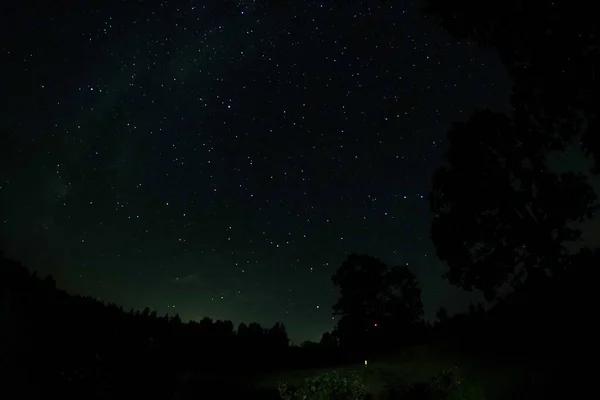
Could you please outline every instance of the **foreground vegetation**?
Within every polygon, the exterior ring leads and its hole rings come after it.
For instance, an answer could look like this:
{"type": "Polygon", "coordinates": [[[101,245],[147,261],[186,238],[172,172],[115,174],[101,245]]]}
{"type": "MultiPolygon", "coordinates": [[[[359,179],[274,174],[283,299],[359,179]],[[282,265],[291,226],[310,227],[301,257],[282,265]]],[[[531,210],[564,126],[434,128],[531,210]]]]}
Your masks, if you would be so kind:
{"type": "MultiPolygon", "coordinates": [[[[301,346],[290,346],[284,325],[278,324],[271,328],[263,328],[254,323],[234,328],[230,321],[182,322],[178,316],[159,316],[148,310],[127,312],[112,304],[105,304],[93,299],[70,295],[58,289],[50,276],[42,279],[18,263],[2,258],[0,268],[0,374],[6,383],[2,389],[7,393],[19,392],[26,398],[43,398],[49,395],[65,398],[117,399],[144,396],[159,396],[163,399],[232,398],[242,397],[291,400],[300,399],[517,399],[546,398],[548,390],[554,395],[563,392],[568,399],[581,387],[575,367],[582,365],[564,357],[583,353],[587,330],[574,329],[559,342],[549,342],[551,319],[543,326],[541,303],[552,304],[548,299],[531,303],[528,309],[519,296],[490,313],[473,306],[468,313],[448,317],[443,311],[439,313],[440,321],[433,325],[422,324],[418,335],[411,338],[421,342],[412,345],[400,340],[396,346],[364,348],[354,352],[337,344],[335,336],[325,332],[320,343],[305,343],[301,346]]],[[[553,307],[549,315],[559,315],[553,307]]]]}
{"type": "Polygon", "coordinates": [[[480,355],[442,349],[434,346],[417,346],[408,354],[395,354],[361,363],[330,368],[288,370],[268,375],[256,382],[259,387],[279,390],[282,399],[299,399],[306,395],[306,399],[323,399],[327,398],[344,399],[459,399],[488,400],[542,398],[550,387],[548,380],[552,375],[557,360],[525,360],[514,357],[503,359],[499,357],[489,358],[480,355]]]}

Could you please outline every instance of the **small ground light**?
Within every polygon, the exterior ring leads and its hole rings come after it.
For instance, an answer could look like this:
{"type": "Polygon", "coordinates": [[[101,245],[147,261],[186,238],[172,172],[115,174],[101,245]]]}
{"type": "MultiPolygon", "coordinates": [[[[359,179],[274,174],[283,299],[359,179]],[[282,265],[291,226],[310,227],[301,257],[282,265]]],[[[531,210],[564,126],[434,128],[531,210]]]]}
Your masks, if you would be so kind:
{"type": "Polygon", "coordinates": [[[367,359],[366,361],[365,359],[364,364],[367,365],[368,363],[367,359]]]}

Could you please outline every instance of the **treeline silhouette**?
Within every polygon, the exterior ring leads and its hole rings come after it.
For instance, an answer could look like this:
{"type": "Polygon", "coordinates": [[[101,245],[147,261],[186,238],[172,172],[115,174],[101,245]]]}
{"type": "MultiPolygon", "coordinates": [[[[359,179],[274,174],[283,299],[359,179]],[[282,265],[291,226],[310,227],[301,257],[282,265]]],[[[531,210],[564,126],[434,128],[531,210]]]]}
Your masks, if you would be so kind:
{"type": "Polygon", "coordinates": [[[343,288],[334,309],[341,318],[334,331],[324,333],[319,343],[306,341],[299,346],[291,346],[284,324],[278,322],[272,328],[263,328],[257,323],[241,324],[235,329],[231,321],[205,319],[183,323],[178,315],[159,315],[150,309],[126,311],[114,304],[106,304],[90,297],[71,295],[59,289],[51,276],[42,278],[17,262],[1,257],[0,276],[0,356],[3,379],[23,396],[34,399],[52,393],[76,397],[84,394],[89,398],[116,398],[145,395],[170,397],[192,384],[204,393],[213,389],[224,396],[236,379],[287,369],[329,367],[398,354],[419,344],[441,349],[483,354],[543,357],[559,359],[570,352],[584,351],[591,338],[586,314],[592,307],[584,303],[584,289],[591,287],[580,280],[600,263],[600,251],[583,250],[574,261],[577,265],[546,281],[521,287],[486,311],[481,304],[471,306],[467,312],[450,315],[441,307],[434,322],[423,320],[420,293],[415,277],[405,268],[389,268],[378,259],[363,255],[350,254],[332,279],[343,288]]]}
{"type": "Polygon", "coordinates": [[[71,295],[57,288],[51,275],[43,279],[20,264],[2,256],[0,262],[0,359],[3,380],[18,389],[20,395],[31,398],[55,392],[88,393],[91,388],[100,396],[105,395],[110,398],[117,396],[171,393],[178,379],[193,376],[207,378],[223,376],[233,377],[283,368],[291,363],[302,364],[303,352],[290,344],[284,324],[278,322],[270,328],[263,328],[258,323],[240,324],[235,330],[232,321],[211,320],[208,316],[200,321],[182,322],[179,316],[159,315],[150,309],[126,311],[114,304],[106,304],[90,297],[71,295]]]}
{"type": "MultiPolygon", "coordinates": [[[[307,341],[298,346],[291,346],[284,324],[278,322],[272,328],[263,328],[257,323],[241,324],[235,329],[231,321],[205,319],[183,323],[178,315],[159,315],[150,309],[126,311],[114,304],[106,304],[90,297],[71,295],[59,289],[51,276],[42,278],[19,263],[1,256],[0,261],[0,357],[1,375],[9,387],[28,398],[37,398],[54,393],[63,397],[114,398],[148,395],[170,398],[179,391],[220,394],[247,393],[250,388],[234,387],[235,380],[288,369],[330,367],[400,354],[420,344],[440,350],[485,355],[490,357],[509,356],[542,358],[555,362],[563,380],[565,375],[563,360],[575,358],[586,351],[592,340],[591,303],[586,303],[587,290],[593,290],[591,280],[582,279],[600,264],[600,251],[584,249],[571,261],[575,265],[550,279],[521,286],[487,310],[480,304],[472,304],[467,312],[451,315],[441,307],[435,321],[424,321],[418,283],[406,267],[389,268],[378,259],[364,255],[350,254],[332,279],[340,288],[340,299],[333,308],[341,317],[334,331],[324,333],[319,343],[307,341]]],[[[260,393],[261,398],[277,398],[276,392],[260,393]]]]}

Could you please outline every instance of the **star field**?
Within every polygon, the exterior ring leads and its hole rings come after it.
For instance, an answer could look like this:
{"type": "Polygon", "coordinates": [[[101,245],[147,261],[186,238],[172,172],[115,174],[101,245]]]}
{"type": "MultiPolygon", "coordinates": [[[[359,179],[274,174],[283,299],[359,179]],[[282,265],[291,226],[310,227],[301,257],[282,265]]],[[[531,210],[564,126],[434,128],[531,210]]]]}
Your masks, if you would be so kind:
{"type": "Polygon", "coordinates": [[[184,320],[209,317],[270,325],[282,320],[294,341],[317,339],[334,325],[331,308],[338,295],[330,278],[349,252],[368,253],[390,264],[408,264],[421,283],[426,314],[432,317],[440,304],[456,310],[473,298],[441,280],[442,266],[429,239],[430,214],[427,200],[431,172],[441,163],[446,131],[454,121],[467,118],[473,108],[486,106],[501,111],[507,108],[510,85],[496,55],[456,41],[421,14],[414,2],[336,2],[186,1],[157,3],[141,2],[87,2],[84,9],[28,2],[12,5],[3,24],[3,88],[3,137],[0,149],[0,236],[6,252],[42,274],[53,273],[60,288],[124,305],[124,309],[149,307],[161,313],[179,313],[184,320]]]}

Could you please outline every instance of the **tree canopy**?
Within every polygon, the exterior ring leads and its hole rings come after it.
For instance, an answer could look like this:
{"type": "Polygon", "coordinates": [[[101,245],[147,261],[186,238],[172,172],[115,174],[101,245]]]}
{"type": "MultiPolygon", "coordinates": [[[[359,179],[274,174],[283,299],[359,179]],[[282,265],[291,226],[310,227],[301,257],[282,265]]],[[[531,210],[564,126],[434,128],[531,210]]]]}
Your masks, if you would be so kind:
{"type": "Polygon", "coordinates": [[[341,346],[350,347],[360,347],[365,344],[375,341],[395,340],[399,341],[408,334],[411,326],[420,320],[423,314],[423,308],[421,300],[421,292],[414,274],[405,266],[395,266],[390,268],[380,260],[367,255],[350,254],[331,278],[340,291],[340,298],[333,307],[335,315],[340,316],[335,332],[339,339],[341,346]]]}
{"type": "Polygon", "coordinates": [[[538,0],[488,1],[484,2],[473,0],[425,0],[424,11],[437,19],[444,28],[457,38],[471,40],[483,48],[496,48],[514,83],[512,100],[517,112],[530,121],[552,146],[559,149],[573,140],[581,144],[586,153],[596,160],[591,172],[600,173],[600,141],[597,105],[600,99],[599,91],[600,39],[594,2],[560,0],[548,1],[538,0]]]}
{"type": "Polygon", "coordinates": [[[472,40],[481,46],[496,48],[513,81],[512,112],[508,115],[482,110],[476,111],[467,123],[455,124],[448,133],[449,149],[445,154],[445,164],[433,173],[430,206],[434,214],[431,233],[439,257],[448,263],[449,270],[446,276],[450,282],[468,290],[480,289],[490,301],[504,285],[517,285],[547,276],[568,264],[565,243],[580,239],[580,232],[567,226],[571,222],[580,222],[594,215],[596,196],[583,174],[575,172],[555,174],[547,166],[548,155],[555,150],[563,150],[570,144],[580,145],[587,154],[596,158],[592,173],[599,173],[600,153],[597,111],[593,104],[598,104],[598,36],[591,5],[578,7],[571,2],[561,1],[550,2],[530,1],[492,2],[426,0],[426,12],[437,17],[441,24],[457,38],[472,40]]]}
{"type": "Polygon", "coordinates": [[[543,146],[536,146],[524,124],[520,125],[509,117],[486,110],[475,113],[468,122],[455,125],[448,133],[449,148],[445,155],[447,164],[434,171],[429,199],[434,216],[431,228],[431,235],[439,258],[447,262],[450,269],[446,275],[450,282],[467,290],[480,289],[490,301],[505,283],[516,285],[534,276],[548,274],[569,255],[564,245],[581,237],[579,231],[566,225],[572,221],[581,221],[592,216],[596,197],[585,176],[572,172],[557,174],[548,170],[545,161],[548,149],[543,146]]]}

